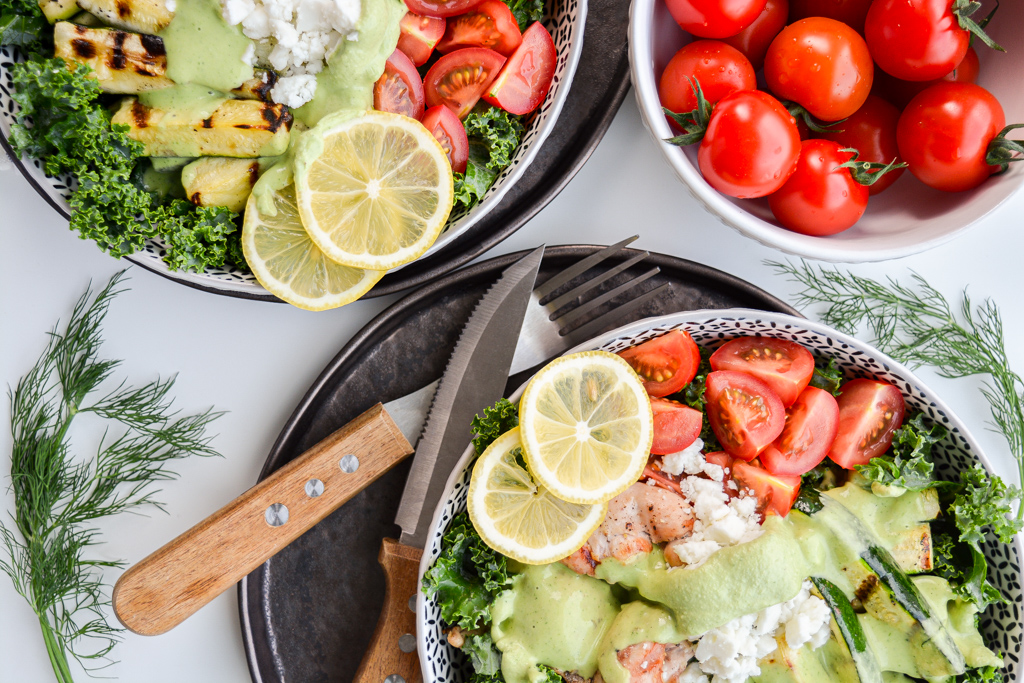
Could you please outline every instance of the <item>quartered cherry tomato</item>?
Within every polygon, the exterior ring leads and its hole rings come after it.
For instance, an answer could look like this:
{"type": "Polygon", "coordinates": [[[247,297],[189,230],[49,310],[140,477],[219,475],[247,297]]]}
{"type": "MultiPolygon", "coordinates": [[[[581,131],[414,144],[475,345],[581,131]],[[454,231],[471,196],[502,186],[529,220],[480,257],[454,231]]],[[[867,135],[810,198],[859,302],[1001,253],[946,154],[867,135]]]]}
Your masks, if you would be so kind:
{"type": "Polygon", "coordinates": [[[472,8],[481,2],[481,0],[406,0],[406,5],[409,10],[421,16],[442,17],[442,18],[449,17],[461,14],[472,8]]]}
{"type": "Polygon", "coordinates": [[[902,424],[905,411],[905,402],[898,388],[885,382],[861,378],[852,380],[842,385],[838,399],[839,413],[839,425],[837,435],[828,454],[833,461],[848,470],[857,465],[867,464],[872,458],[883,455],[891,445],[895,432],[902,424]]]}
{"type": "Polygon", "coordinates": [[[426,110],[421,122],[425,128],[433,134],[445,152],[453,171],[459,173],[464,173],[467,167],[469,146],[467,134],[462,123],[449,108],[443,105],[438,105],[426,110]]]}
{"type": "Polygon", "coordinates": [[[793,22],[810,17],[825,17],[839,21],[849,26],[859,33],[863,34],[866,16],[872,0],[791,0],[790,4],[789,19],[793,22]]]}
{"type": "Polygon", "coordinates": [[[741,198],[763,197],[777,191],[795,170],[800,151],[800,138],[795,119],[777,99],[762,91],[748,90],[734,93],[720,100],[713,112],[698,152],[698,164],[704,178],[712,187],[726,195],[741,198]]]}
{"type": "Polygon", "coordinates": [[[385,70],[374,86],[374,110],[400,114],[419,120],[424,114],[424,92],[423,85],[415,65],[402,51],[396,49],[386,61],[385,70]]]}
{"type": "Polygon", "coordinates": [[[437,45],[437,50],[444,54],[463,48],[472,47],[482,47],[492,49],[506,56],[511,55],[522,41],[522,36],[516,19],[507,5],[500,0],[485,0],[464,14],[448,19],[444,35],[437,45]]]}
{"type": "Polygon", "coordinates": [[[839,167],[852,158],[852,153],[844,152],[840,145],[829,140],[813,139],[802,142],[801,155],[795,171],[781,188],[767,199],[773,215],[787,229],[806,235],[819,236],[833,235],[849,228],[859,220],[866,209],[869,197],[869,188],[855,181],[849,169],[839,167]]]}
{"type": "MultiPolygon", "coordinates": [[[[870,95],[862,107],[845,121],[835,127],[842,129],[836,132],[822,133],[820,137],[837,143],[843,148],[857,149],[860,154],[858,160],[887,164],[895,160],[901,161],[897,139],[897,126],[901,112],[893,105],[876,95],[870,95]]],[[[876,195],[891,186],[906,169],[900,168],[887,173],[868,188],[869,195],[876,195]]]]}
{"type": "Polygon", "coordinates": [[[764,509],[784,517],[788,514],[799,493],[801,481],[799,476],[774,475],[753,463],[734,462],[732,477],[741,489],[753,491],[759,502],[759,509],[764,509]]]}
{"type": "Polygon", "coordinates": [[[901,115],[897,129],[897,138],[901,155],[908,164],[911,172],[924,183],[936,189],[952,192],[968,190],[978,186],[1000,168],[986,163],[989,144],[1005,126],[1005,118],[1002,107],[993,95],[983,88],[974,84],[944,82],[930,87],[915,97],[901,115]]]}
{"type": "Polygon", "coordinates": [[[839,407],[835,398],[828,392],[818,388],[808,386],[800,395],[795,403],[787,409],[785,426],[779,437],[760,454],[759,458],[765,469],[776,475],[802,475],[817,466],[828,454],[838,430],[839,407]]]}
{"type": "Polygon", "coordinates": [[[970,33],[961,27],[957,16],[952,13],[952,0],[874,0],[867,14],[865,24],[865,38],[877,65],[892,76],[909,81],[923,81],[939,79],[952,71],[964,59],[970,40],[970,33]]]}
{"type": "Polygon", "coordinates": [[[693,380],[697,373],[700,363],[700,354],[699,349],[688,333],[681,330],[675,330],[620,352],[620,356],[629,363],[641,378],[648,394],[653,397],[663,397],[678,392],[693,380]]]}
{"type": "Polygon", "coordinates": [[[824,121],[836,121],[850,116],[861,107],[870,92],[873,76],[872,56],[865,41],[855,30],[839,21],[822,17],[813,17],[798,21],[784,28],[773,41],[765,57],[764,72],[769,88],[781,99],[794,101],[806,108],[812,115],[824,121]]]}
{"type": "Polygon", "coordinates": [[[763,10],[752,23],[735,35],[721,39],[726,43],[737,49],[746,56],[751,63],[755,71],[760,70],[763,65],[765,56],[771,43],[786,24],[789,13],[789,0],[767,0],[763,10]]]}
{"type": "Polygon", "coordinates": [[[764,382],[751,375],[729,371],[715,371],[708,375],[705,395],[707,399],[706,408],[708,419],[713,431],[723,448],[731,455],[741,460],[750,461],[779,436],[785,424],[785,409],[777,394],[764,382]]]}
{"type": "Polygon", "coordinates": [[[435,46],[444,34],[446,23],[444,18],[421,16],[409,11],[400,23],[401,32],[399,38],[397,47],[418,67],[426,63],[433,52],[435,46]]]}
{"type": "Polygon", "coordinates": [[[543,102],[550,88],[556,67],[557,55],[553,41],[547,29],[539,22],[534,22],[522,35],[522,42],[505,64],[497,77],[483,95],[484,100],[513,114],[523,115],[533,111],[543,102]]]}
{"type": "Polygon", "coordinates": [[[741,372],[751,375],[766,383],[776,394],[784,406],[792,405],[810,381],[814,370],[814,358],[808,350],[795,342],[767,337],[750,336],[733,339],[722,346],[709,358],[712,369],[741,372]]]}
{"type": "Polygon", "coordinates": [[[723,38],[734,35],[750,25],[763,10],[766,0],[666,0],[666,4],[672,16],[684,31],[701,38],[723,38]]]}
{"type": "Polygon", "coordinates": [[[651,398],[651,404],[653,415],[653,440],[650,452],[656,455],[665,455],[679,452],[693,444],[700,434],[704,415],[699,411],[674,401],[658,398],[651,398]]]}
{"type": "Polygon", "coordinates": [[[756,89],[756,77],[754,69],[744,55],[737,49],[721,41],[700,40],[689,43],[678,51],[669,62],[662,74],[659,84],[659,93],[662,106],[676,113],[690,112],[697,107],[697,100],[694,90],[694,81],[699,82],[703,95],[709,103],[714,104],[724,97],[736,91],[756,89]]]}
{"type": "Polygon", "coordinates": [[[497,76],[506,58],[496,51],[485,48],[465,48],[442,56],[429,70],[424,80],[424,86],[427,107],[431,107],[443,104],[447,106],[461,119],[467,115],[497,76]]]}

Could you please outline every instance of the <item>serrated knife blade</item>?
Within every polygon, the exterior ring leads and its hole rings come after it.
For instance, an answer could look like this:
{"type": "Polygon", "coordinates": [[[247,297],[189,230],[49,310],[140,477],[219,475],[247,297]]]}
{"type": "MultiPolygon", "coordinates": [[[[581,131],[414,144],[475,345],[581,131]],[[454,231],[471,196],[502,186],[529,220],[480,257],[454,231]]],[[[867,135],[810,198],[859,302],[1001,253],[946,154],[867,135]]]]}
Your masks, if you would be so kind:
{"type": "Polygon", "coordinates": [[[423,548],[428,534],[428,527],[449,475],[471,440],[471,419],[502,396],[544,251],[541,246],[505,270],[500,278],[483,296],[464,327],[434,396],[404,489],[396,519],[402,530],[401,544],[423,548]]]}

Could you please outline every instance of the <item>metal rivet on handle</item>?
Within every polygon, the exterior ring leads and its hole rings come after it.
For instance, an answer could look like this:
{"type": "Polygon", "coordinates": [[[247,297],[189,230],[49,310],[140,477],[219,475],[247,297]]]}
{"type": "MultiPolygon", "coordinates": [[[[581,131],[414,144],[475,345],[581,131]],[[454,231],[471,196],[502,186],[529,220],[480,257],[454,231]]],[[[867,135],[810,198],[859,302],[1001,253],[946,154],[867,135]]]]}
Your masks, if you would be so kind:
{"type": "Polygon", "coordinates": [[[416,610],[416,596],[414,593],[409,599],[407,604],[410,611],[415,612],[416,610]]]}
{"type": "Polygon", "coordinates": [[[399,648],[405,653],[409,653],[415,651],[416,647],[416,641],[415,636],[408,634],[404,634],[399,639],[399,648]]]}
{"type": "Polygon", "coordinates": [[[358,468],[360,463],[358,459],[355,455],[349,454],[342,457],[340,461],[340,467],[342,471],[348,474],[354,473],[358,468]]]}
{"type": "Polygon", "coordinates": [[[288,508],[284,505],[279,503],[273,503],[265,510],[265,519],[268,525],[275,527],[282,526],[288,522],[289,514],[288,508]]]}
{"type": "Polygon", "coordinates": [[[308,497],[313,498],[318,497],[324,492],[324,485],[322,481],[314,478],[307,481],[304,488],[308,497]]]}
{"type": "Polygon", "coordinates": [[[401,675],[397,674],[391,674],[384,679],[384,683],[406,683],[405,679],[401,675]]]}

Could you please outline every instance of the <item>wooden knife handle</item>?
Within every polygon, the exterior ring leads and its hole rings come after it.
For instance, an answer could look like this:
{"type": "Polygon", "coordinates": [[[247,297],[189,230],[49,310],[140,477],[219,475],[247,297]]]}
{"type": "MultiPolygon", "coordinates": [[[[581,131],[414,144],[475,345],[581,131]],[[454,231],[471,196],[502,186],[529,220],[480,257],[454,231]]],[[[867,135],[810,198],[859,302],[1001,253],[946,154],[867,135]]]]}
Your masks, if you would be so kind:
{"type": "Polygon", "coordinates": [[[123,625],[139,635],[158,635],[169,630],[237,582],[414,451],[380,403],[353,420],[200,523],[127,570],[116,583],[112,596],[114,611],[123,625]]]}
{"type": "Polygon", "coordinates": [[[416,627],[415,600],[418,589],[418,571],[423,549],[406,546],[392,539],[384,539],[379,556],[379,561],[385,572],[386,586],[384,605],[375,632],[352,683],[403,683],[389,676],[398,675],[407,683],[421,683],[422,678],[419,658],[416,649],[416,627]]]}

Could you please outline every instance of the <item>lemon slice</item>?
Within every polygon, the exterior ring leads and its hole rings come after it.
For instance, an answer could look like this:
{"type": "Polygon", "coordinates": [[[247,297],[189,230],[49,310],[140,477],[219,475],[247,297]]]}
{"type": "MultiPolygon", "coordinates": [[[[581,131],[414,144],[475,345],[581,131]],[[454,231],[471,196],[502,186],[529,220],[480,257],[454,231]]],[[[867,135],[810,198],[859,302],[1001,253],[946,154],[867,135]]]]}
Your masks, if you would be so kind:
{"type": "Polygon", "coordinates": [[[332,260],[353,267],[374,270],[387,270],[409,262],[423,254],[438,237],[451,211],[453,198],[453,175],[445,153],[433,135],[416,120],[396,114],[372,111],[355,117],[344,112],[327,117],[301,138],[296,152],[294,171],[299,210],[303,224],[315,243],[332,260]]]}
{"type": "Polygon", "coordinates": [[[609,501],[639,479],[648,460],[653,436],[653,419],[649,398],[640,379],[626,361],[614,354],[602,351],[588,351],[556,359],[537,373],[527,386],[520,404],[520,424],[526,461],[535,478],[556,496],[575,503],[599,503],[609,501]]]}
{"type": "Polygon", "coordinates": [[[605,518],[607,508],[606,504],[584,505],[570,503],[555,496],[534,481],[517,457],[521,454],[520,428],[514,428],[494,441],[479,458],[474,467],[468,494],[467,505],[470,518],[482,539],[496,551],[526,564],[545,564],[559,560],[578,550],[605,518]]]}
{"type": "Polygon", "coordinates": [[[385,273],[354,268],[333,262],[314,244],[300,222],[293,184],[272,193],[276,216],[261,215],[256,195],[250,195],[246,208],[242,236],[242,248],[246,260],[259,282],[270,292],[289,303],[307,310],[322,310],[338,307],[356,300],[368,291],[385,273]]]}

